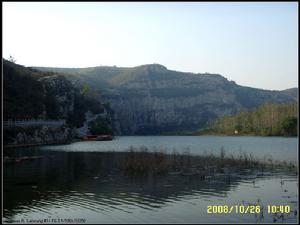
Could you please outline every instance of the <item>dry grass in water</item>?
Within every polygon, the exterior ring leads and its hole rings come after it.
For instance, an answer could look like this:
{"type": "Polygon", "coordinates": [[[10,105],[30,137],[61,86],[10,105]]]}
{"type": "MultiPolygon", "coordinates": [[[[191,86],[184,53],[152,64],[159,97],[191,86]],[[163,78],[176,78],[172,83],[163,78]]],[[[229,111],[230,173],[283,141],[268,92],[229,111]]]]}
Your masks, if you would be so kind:
{"type": "Polygon", "coordinates": [[[262,172],[267,171],[273,171],[277,169],[293,171],[298,171],[294,164],[285,162],[273,161],[271,157],[267,157],[263,160],[254,159],[253,154],[241,153],[236,156],[232,154],[226,154],[224,148],[221,148],[220,155],[211,154],[199,155],[192,155],[187,149],[184,153],[180,153],[174,150],[171,154],[167,154],[165,150],[161,149],[153,149],[151,150],[146,147],[142,147],[138,148],[130,147],[129,151],[126,155],[121,164],[121,168],[125,170],[127,174],[135,176],[146,175],[150,174],[163,175],[170,173],[176,174],[177,173],[183,175],[191,175],[195,174],[203,176],[212,175],[215,173],[224,173],[229,171],[234,172],[240,172],[247,169],[254,170],[262,172]]]}

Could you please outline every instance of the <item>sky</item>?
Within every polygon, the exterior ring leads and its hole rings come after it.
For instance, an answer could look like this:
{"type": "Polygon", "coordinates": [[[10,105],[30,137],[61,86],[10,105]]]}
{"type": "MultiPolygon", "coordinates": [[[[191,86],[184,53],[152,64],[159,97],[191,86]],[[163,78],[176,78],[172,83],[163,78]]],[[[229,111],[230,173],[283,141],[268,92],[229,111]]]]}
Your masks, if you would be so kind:
{"type": "Polygon", "coordinates": [[[11,55],[16,59],[16,63],[26,66],[73,67],[87,67],[104,65],[109,66],[132,67],[145,64],[158,63],[164,65],[169,69],[186,72],[203,73],[207,72],[220,74],[240,85],[273,90],[281,90],[298,86],[298,2],[283,3],[278,2],[268,3],[231,3],[213,2],[209,3],[197,2],[151,2],[128,3],[116,2],[71,2],[4,2],[2,6],[3,24],[2,52],[3,58],[7,58],[11,55]]]}

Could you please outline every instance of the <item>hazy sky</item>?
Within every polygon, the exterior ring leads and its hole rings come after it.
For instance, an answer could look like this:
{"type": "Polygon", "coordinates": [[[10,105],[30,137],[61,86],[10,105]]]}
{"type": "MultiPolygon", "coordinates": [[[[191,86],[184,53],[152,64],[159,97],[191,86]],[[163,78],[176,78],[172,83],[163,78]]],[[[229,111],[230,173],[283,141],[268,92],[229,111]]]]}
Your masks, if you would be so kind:
{"type": "Polygon", "coordinates": [[[27,66],[82,67],[105,65],[128,66],[137,66],[142,64],[159,63],[170,69],[188,72],[203,73],[218,73],[242,85],[267,89],[275,89],[279,90],[298,86],[298,3],[203,3],[199,2],[181,3],[122,3],[118,2],[110,3],[93,2],[87,3],[35,3],[7,2],[2,5],[3,17],[3,57],[14,56],[19,64],[27,66]]]}

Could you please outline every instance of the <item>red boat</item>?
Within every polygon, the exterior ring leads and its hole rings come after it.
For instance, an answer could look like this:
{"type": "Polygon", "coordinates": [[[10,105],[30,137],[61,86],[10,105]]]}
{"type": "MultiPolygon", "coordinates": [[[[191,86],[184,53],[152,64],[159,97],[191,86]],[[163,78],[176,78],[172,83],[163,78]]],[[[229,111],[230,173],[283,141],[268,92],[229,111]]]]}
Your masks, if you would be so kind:
{"type": "Polygon", "coordinates": [[[84,137],[83,140],[88,141],[108,141],[113,139],[113,136],[111,135],[88,135],[84,137]]]}

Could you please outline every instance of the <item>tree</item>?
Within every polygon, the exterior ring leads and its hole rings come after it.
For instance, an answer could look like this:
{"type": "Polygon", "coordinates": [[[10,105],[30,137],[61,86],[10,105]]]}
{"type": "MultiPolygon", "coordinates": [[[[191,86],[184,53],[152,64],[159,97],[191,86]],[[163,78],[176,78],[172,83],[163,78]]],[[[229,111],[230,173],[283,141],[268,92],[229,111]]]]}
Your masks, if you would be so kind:
{"type": "Polygon", "coordinates": [[[282,123],[282,127],[283,135],[288,136],[297,136],[297,118],[295,117],[287,117],[282,123]]]}
{"type": "Polygon", "coordinates": [[[105,121],[95,121],[90,128],[90,132],[93,134],[112,134],[112,130],[105,121]]]}
{"type": "Polygon", "coordinates": [[[270,104],[265,104],[253,111],[241,111],[233,115],[229,115],[221,117],[210,123],[210,129],[214,130],[219,133],[232,134],[236,130],[241,134],[253,134],[267,136],[281,135],[290,136],[297,136],[297,103],[289,104],[280,104],[268,103],[270,104]]]}

